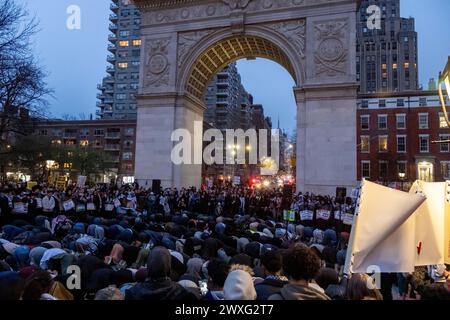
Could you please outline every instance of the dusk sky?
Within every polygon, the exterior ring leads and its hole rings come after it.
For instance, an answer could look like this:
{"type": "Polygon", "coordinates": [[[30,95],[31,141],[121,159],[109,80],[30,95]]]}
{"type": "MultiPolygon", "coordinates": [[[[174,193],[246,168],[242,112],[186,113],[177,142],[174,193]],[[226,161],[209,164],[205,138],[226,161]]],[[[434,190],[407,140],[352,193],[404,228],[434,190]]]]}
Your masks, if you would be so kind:
{"type": "MultiPolygon", "coordinates": [[[[96,95],[99,91],[95,88],[105,75],[107,50],[110,0],[16,0],[20,3],[24,3],[31,15],[36,15],[40,22],[40,32],[34,39],[35,52],[46,71],[50,74],[48,80],[50,87],[54,89],[54,99],[50,99],[50,115],[57,117],[63,114],[71,114],[77,116],[81,113],[88,115],[95,112],[96,95]],[[66,28],[67,7],[75,4],[81,8],[81,30],[70,30],[66,28]]],[[[443,68],[450,53],[450,43],[448,35],[448,14],[450,10],[450,0],[431,0],[427,1],[411,0],[401,0],[403,17],[416,17],[416,30],[419,35],[419,54],[420,82],[426,89],[429,78],[437,78],[439,71],[443,68]]],[[[296,109],[292,89],[294,83],[289,74],[280,66],[268,60],[258,59],[254,61],[239,61],[238,66],[245,87],[255,97],[255,103],[263,104],[268,115],[272,117],[275,126],[279,116],[281,125],[290,134],[295,126],[296,109]]]]}

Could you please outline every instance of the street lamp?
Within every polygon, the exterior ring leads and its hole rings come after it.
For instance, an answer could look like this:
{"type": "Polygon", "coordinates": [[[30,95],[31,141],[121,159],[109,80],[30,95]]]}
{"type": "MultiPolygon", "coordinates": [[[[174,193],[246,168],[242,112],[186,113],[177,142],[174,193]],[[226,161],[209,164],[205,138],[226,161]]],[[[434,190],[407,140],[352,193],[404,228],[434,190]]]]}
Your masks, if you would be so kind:
{"type": "Polygon", "coordinates": [[[446,108],[445,99],[442,90],[442,85],[444,84],[446,88],[448,98],[450,101],[450,56],[449,56],[446,67],[442,73],[440,73],[439,77],[438,88],[440,100],[443,109],[444,115],[444,117],[449,127],[450,127],[450,121],[447,112],[446,108]]]}
{"type": "Polygon", "coordinates": [[[401,181],[401,188],[403,192],[404,189],[404,185],[403,187],[405,176],[406,178],[406,173],[404,172],[399,172],[398,175],[401,181]]]}

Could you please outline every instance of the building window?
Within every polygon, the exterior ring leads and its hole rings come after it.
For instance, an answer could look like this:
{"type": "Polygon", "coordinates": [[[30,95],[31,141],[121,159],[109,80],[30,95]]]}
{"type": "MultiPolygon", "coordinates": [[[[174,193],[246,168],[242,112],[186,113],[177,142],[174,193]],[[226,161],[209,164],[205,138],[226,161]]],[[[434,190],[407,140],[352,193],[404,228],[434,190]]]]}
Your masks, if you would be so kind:
{"type": "Polygon", "coordinates": [[[135,39],[137,40],[133,40],[132,44],[134,45],[132,46],[140,46],[141,44],[141,40],[139,39],[135,39]]]}
{"type": "Polygon", "coordinates": [[[363,115],[360,117],[361,121],[361,130],[369,130],[370,128],[370,115],[363,115]]]}
{"type": "Polygon", "coordinates": [[[60,140],[52,140],[52,144],[55,145],[61,145],[62,143],[62,141],[60,140]]]}
{"type": "Polygon", "coordinates": [[[427,98],[420,98],[419,101],[419,106],[422,107],[426,107],[427,105],[427,98]]]}
{"type": "MultiPolygon", "coordinates": [[[[450,143],[440,143],[440,152],[443,153],[449,153],[450,151],[450,143]]],[[[450,135],[446,134],[441,134],[440,136],[440,140],[443,141],[449,141],[450,139],[450,135]]]]}
{"type": "Polygon", "coordinates": [[[127,98],[127,94],[116,94],[116,99],[119,100],[126,100],[127,98]]]}
{"type": "Polygon", "coordinates": [[[94,132],[94,136],[104,136],[104,129],[95,129],[94,132]]]}
{"type": "Polygon", "coordinates": [[[386,130],[387,129],[387,125],[388,117],[387,115],[378,115],[378,129],[382,130],[386,130]]]}
{"type": "Polygon", "coordinates": [[[134,136],[135,129],[133,128],[126,128],[125,133],[126,136],[134,136]]]}
{"type": "Polygon", "coordinates": [[[369,153],[370,151],[370,137],[368,136],[361,136],[361,152],[364,153],[369,153]]]}
{"type": "Polygon", "coordinates": [[[429,151],[429,135],[420,135],[419,137],[420,153],[428,153],[429,151]]]}
{"type": "Polygon", "coordinates": [[[369,105],[369,104],[368,100],[362,100],[361,104],[361,108],[363,109],[367,109],[369,105]]]}
{"type": "Polygon", "coordinates": [[[133,154],[132,152],[124,152],[122,157],[124,161],[125,160],[132,160],[133,154]]]}
{"type": "Polygon", "coordinates": [[[119,36],[122,37],[129,37],[130,35],[130,31],[128,30],[123,30],[119,32],[119,36]]]}
{"type": "Polygon", "coordinates": [[[450,178],[450,161],[441,161],[441,171],[443,178],[444,179],[449,180],[450,178]]]}
{"type": "Polygon", "coordinates": [[[126,62],[122,62],[118,63],[118,68],[123,69],[129,68],[128,67],[128,63],[126,62]]]}
{"type": "Polygon", "coordinates": [[[85,147],[89,146],[89,141],[87,140],[80,140],[80,146],[85,147]]]}
{"type": "Polygon", "coordinates": [[[398,135],[397,138],[397,152],[400,153],[406,153],[406,136],[404,135],[398,135]]]}
{"type": "Polygon", "coordinates": [[[397,169],[399,175],[401,173],[405,174],[405,179],[407,176],[407,161],[398,161],[397,165],[397,169]]]}
{"type": "Polygon", "coordinates": [[[386,100],[382,99],[383,100],[379,100],[379,107],[382,108],[386,107],[386,100]]]}
{"type": "Polygon", "coordinates": [[[379,152],[387,152],[388,150],[388,136],[379,136],[379,152]]]}
{"type": "Polygon", "coordinates": [[[362,178],[370,178],[370,161],[362,161],[361,166],[361,174],[362,178]]]}
{"type": "Polygon", "coordinates": [[[386,161],[380,161],[379,164],[379,178],[383,180],[388,178],[388,162],[386,161]]]}
{"type": "Polygon", "coordinates": [[[428,129],[428,113],[419,113],[419,129],[428,129]]]}
{"type": "Polygon", "coordinates": [[[443,112],[440,112],[439,115],[439,125],[441,129],[449,128],[443,112]]]}
{"type": "Polygon", "coordinates": [[[122,47],[128,47],[129,45],[129,41],[123,40],[121,41],[119,41],[119,46],[122,47]]]}
{"type": "Polygon", "coordinates": [[[397,129],[406,129],[406,114],[397,114],[396,117],[396,125],[397,129]]]}

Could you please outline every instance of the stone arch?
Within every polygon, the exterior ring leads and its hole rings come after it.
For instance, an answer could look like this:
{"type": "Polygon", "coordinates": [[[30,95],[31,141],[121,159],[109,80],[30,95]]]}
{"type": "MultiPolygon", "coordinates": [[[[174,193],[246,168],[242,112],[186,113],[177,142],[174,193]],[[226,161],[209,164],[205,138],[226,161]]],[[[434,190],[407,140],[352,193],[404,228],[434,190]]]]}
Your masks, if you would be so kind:
{"type": "MultiPolygon", "coordinates": [[[[180,93],[187,93],[200,100],[201,100],[209,83],[217,72],[231,63],[244,58],[265,58],[273,61],[284,67],[291,75],[297,86],[303,83],[304,75],[304,53],[299,49],[295,48],[280,34],[266,26],[267,27],[263,27],[254,26],[246,28],[245,32],[237,34],[233,34],[231,29],[224,30],[213,32],[195,43],[189,53],[182,62],[179,74],[177,88],[180,93]]],[[[297,21],[302,24],[303,20],[297,21]]]]}

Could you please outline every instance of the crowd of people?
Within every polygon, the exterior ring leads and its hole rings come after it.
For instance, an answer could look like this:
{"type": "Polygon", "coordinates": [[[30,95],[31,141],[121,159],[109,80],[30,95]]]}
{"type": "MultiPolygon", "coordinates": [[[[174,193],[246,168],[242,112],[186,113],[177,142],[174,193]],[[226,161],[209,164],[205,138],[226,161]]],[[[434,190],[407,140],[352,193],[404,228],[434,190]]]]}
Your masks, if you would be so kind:
{"type": "Polygon", "coordinates": [[[355,210],[354,199],[294,193],[288,190],[256,189],[230,186],[226,187],[153,190],[149,190],[136,184],[119,187],[115,185],[78,186],[72,183],[61,191],[41,183],[28,191],[23,184],[0,184],[0,300],[188,300],[342,300],[449,299],[448,268],[441,266],[418,268],[411,274],[381,274],[381,285],[377,286],[368,274],[345,275],[343,268],[351,229],[351,218],[355,210]]]}

